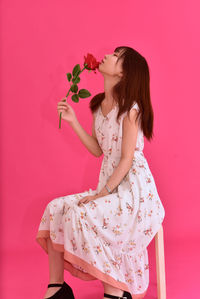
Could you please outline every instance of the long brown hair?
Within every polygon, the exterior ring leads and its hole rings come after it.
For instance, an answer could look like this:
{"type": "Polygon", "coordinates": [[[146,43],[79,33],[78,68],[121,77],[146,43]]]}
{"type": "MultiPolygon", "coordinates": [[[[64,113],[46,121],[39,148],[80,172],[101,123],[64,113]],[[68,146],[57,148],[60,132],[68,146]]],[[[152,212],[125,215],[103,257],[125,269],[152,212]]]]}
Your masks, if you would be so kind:
{"type": "MultiPolygon", "coordinates": [[[[115,48],[114,52],[118,52],[122,51],[117,60],[124,58],[122,63],[123,75],[120,81],[114,86],[112,90],[112,94],[113,98],[117,101],[119,108],[117,118],[117,122],[122,113],[127,111],[129,117],[129,112],[134,103],[137,103],[139,107],[139,112],[136,118],[140,117],[140,122],[141,128],[145,137],[150,141],[153,137],[153,126],[154,116],[152,107],[151,103],[150,92],[150,81],[149,68],[146,59],[140,54],[135,50],[129,47],[125,46],[115,48]]],[[[96,94],[91,100],[89,104],[92,113],[96,111],[102,102],[105,98],[105,92],[101,92],[103,93],[96,94]]]]}

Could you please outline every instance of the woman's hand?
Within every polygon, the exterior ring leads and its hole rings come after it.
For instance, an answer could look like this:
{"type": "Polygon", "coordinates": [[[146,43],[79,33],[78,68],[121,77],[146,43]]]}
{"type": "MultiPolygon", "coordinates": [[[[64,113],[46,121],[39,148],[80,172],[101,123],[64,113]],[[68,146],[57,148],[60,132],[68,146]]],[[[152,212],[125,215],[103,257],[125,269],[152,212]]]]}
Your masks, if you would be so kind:
{"type": "Polygon", "coordinates": [[[95,194],[97,195],[94,195],[90,196],[92,195],[84,197],[78,202],[78,206],[79,206],[83,204],[85,204],[100,197],[102,197],[98,195],[100,194],[95,194]]]}
{"type": "Polygon", "coordinates": [[[73,123],[76,119],[77,121],[76,115],[72,107],[66,102],[64,101],[68,99],[67,98],[63,98],[59,103],[58,101],[57,108],[57,109],[59,117],[60,117],[60,114],[62,111],[61,118],[69,123],[73,123]]]}

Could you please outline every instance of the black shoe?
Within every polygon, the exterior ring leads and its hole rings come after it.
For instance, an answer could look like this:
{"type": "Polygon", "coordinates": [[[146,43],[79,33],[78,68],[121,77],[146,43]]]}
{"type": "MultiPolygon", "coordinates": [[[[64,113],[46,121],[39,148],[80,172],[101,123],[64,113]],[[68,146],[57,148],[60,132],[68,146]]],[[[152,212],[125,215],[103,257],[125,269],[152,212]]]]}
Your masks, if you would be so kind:
{"type": "Polygon", "coordinates": [[[132,297],[130,293],[126,291],[124,291],[122,297],[109,294],[105,293],[104,292],[104,297],[116,299],[132,299],[132,297]]]}
{"type": "Polygon", "coordinates": [[[48,288],[50,287],[54,287],[61,286],[61,288],[54,294],[50,297],[46,297],[45,299],[67,299],[65,298],[71,299],[75,299],[72,289],[64,280],[63,284],[58,283],[48,284],[48,288]]]}

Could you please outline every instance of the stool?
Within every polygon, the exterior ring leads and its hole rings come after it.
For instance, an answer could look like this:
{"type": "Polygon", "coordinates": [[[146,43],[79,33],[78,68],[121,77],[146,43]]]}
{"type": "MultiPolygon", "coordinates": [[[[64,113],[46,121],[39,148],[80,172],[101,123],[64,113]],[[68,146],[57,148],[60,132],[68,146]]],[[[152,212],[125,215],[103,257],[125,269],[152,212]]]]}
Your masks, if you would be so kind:
{"type": "Polygon", "coordinates": [[[157,282],[157,298],[160,299],[166,299],[166,287],[165,268],[165,263],[164,246],[164,242],[163,227],[161,223],[161,226],[159,230],[155,236],[155,242],[156,260],[156,264],[157,282]]]}

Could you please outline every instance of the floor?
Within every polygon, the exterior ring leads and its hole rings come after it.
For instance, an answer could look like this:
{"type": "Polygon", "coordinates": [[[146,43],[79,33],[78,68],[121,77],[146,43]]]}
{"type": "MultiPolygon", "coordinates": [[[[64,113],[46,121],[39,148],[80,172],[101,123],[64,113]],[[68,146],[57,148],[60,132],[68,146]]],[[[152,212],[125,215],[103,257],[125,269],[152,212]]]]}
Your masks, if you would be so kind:
{"type": "MultiPolygon", "coordinates": [[[[0,282],[1,298],[5,299],[9,299],[13,298],[18,299],[37,299],[35,298],[42,299],[48,283],[48,256],[37,244],[33,244],[34,249],[30,250],[18,251],[11,250],[5,252],[1,251],[1,278],[0,282]]],[[[166,272],[167,294],[167,299],[196,299],[200,298],[199,279],[200,266],[199,247],[200,244],[195,240],[177,240],[171,241],[165,240],[165,256],[166,272]]],[[[99,299],[103,299],[103,288],[101,282],[97,280],[91,281],[83,281],[74,277],[65,270],[65,280],[72,288],[76,299],[88,299],[92,298],[99,299]]],[[[155,244],[153,240],[148,248],[150,269],[150,282],[147,294],[144,299],[157,299],[157,294],[155,254],[155,244]]]]}

